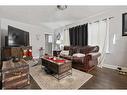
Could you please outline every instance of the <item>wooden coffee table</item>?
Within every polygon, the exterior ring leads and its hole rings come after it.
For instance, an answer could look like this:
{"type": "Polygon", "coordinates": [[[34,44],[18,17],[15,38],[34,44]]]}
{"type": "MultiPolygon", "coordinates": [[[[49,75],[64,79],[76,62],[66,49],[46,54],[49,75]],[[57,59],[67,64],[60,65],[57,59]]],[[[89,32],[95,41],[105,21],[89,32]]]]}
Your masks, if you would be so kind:
{"type": "Polygon", "coordinates": [[[42,62],[43,67],[44,66],[53,72],[53,74],[52,75],[59,80],[69,75],[72,75],[72,62],[69,60],[58,58],[55,60],[51,58],[47,58],[43,57],[41,58],[42,62]]]}

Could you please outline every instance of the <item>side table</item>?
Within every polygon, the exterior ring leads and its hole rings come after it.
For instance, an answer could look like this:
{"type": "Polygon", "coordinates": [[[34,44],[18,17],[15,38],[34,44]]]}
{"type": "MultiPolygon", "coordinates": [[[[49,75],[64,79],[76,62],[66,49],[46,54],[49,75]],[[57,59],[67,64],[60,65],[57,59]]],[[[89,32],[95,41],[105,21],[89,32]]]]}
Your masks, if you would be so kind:
{"type": "Polygon", "coordinates": [[[7,61],[3,61],[2,72],[2,88],[5,89],[15,89],[22,88],[29,85],[30,84],[29,73],[29,64],[26,63],[26,61],[21,59],[19,62],[12,62],[11,60],[7,61]]]}
{"type": "Polygon", "coordinates": [[[53,50],[53,56],[57,56],[56,57],[60,54],[61,50],[53,50]]]}

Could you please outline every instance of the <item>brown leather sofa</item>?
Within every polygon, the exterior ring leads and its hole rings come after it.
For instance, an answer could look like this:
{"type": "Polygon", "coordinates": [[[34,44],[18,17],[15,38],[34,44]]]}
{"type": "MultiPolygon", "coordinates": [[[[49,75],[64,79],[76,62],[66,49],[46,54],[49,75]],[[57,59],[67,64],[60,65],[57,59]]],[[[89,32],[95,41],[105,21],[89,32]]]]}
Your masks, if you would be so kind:
{"type": "Polygon", "coordinates": [[[99,51],[99,47],[97,46],[87,46],[81,47],[77,46],[73,47],[75,46],[64,46],[64,50],[69,50],[69,55],[68,56],[66,55],[60,55],[60,57],[67,59],[72,61],[72,67],[79,70],[83,71],[88,72],[93,69],[93,68],[97,66],[98,62],[98,58],[101,54],[97,51],[99,51]],[[72,55],[76,53],[80,53],[85,54],[85,57],[75,57],[72,55]]]}

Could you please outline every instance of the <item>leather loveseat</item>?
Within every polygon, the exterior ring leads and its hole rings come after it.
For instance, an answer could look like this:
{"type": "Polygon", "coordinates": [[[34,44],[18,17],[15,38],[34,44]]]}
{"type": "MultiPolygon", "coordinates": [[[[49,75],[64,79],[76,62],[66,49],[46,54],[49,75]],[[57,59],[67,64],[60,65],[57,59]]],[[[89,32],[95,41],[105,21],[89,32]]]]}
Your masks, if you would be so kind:
{"type": "Polygon", "coordinates": [[[67,59],[72,61],[72,67],[79,70],[83,71],[88,72],[93,69],[93,68],[97,66],[98,62],[98,58],[101,54],[97,51],[99,51],[99,47],[97,46],[86,46],[82,47],[78,46],[64,46],[64,50],[69,50],[69,55],[60,55],[60,57],[67,59]],[[81,53],[86,55],[83,57],[75,57],[72,55],[76,53],[81,53]]]}

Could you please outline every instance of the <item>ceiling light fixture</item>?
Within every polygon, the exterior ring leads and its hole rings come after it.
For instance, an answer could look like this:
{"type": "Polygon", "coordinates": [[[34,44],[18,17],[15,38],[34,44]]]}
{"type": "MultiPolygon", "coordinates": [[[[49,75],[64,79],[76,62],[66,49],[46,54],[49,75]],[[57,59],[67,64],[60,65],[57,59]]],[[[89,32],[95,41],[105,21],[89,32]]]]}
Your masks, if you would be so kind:
{"type": "Polygon", "coordinates": [[[67,5],[57,5],[57,8],[60,10],[65,10],[67,7],[67,5]]]}

